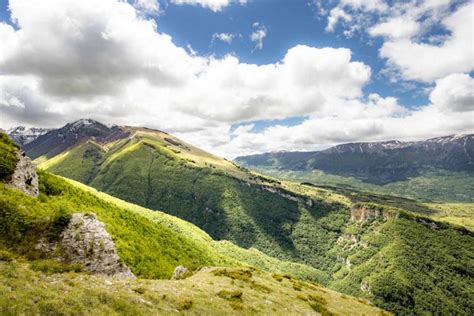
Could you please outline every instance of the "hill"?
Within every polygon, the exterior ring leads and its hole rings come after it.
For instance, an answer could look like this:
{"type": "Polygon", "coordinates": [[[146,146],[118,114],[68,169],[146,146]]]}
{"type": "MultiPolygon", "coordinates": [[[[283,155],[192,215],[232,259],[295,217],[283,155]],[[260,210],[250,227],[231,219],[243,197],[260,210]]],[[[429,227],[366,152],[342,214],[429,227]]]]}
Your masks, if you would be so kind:
{"type": "MultiPolygon", "coordinates": [[[[341,191],[331,188],[281,181],[256,174],[230,162],[207,153],[166,133],[142,128],[116,127],[122,131],[119,138],[90,137],[77,142],[56,156],[48,157],[48,151],[37,158],[41,167],[58,174],[80,181],[109,194],[146,207],[165,211],[195,224],[216,240],[229,240],[244,248],[254,247],[266,254],[281,260],[298,262],[322,271],[320,281],[331,288],[373,301],[380,307],[404,314],[428,312],[450,314],[467,314],[473,307],[472,267],[473,235],[465,228],[433,220],[429,217],[437,212],[433,208],[407,199],[394,200],[390,197],[368,195],[355,191],[341,191]]],[[[36,140],[31,144],[35,150],[41,150],[36,140]]]]}
{"type": "Polygon", "coordinates": [[[474,134],[467,135],[455,135],[430,139],[424,141],[412,142],[389,141],[383,142],[342,144],[322,151],[312,152],[280,152],[238,157],[234,160],[240,164],[267,174],[283,178],[328,185],[347,185],[360,189],[376,192],[393,194],[420,199],[448,201],[473,202],[474,182],[474,134]]]}

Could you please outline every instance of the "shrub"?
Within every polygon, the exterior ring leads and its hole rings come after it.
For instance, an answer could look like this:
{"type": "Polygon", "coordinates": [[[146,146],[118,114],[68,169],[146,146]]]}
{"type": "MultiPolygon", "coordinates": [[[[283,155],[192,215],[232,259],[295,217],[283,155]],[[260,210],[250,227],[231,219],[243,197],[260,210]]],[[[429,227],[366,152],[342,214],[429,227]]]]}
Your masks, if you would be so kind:
{"type": "Polygon", "coordinates": [[[17,161],[16,151],[18,150],[18,146],[4,133],[0,131],[0,181],[6,182],[10,181],[12,175],[16,167],[17,161]]]}
{"type": "Polygon", "coordinates": [[[43,272],[47,274],[63,273],[72,272],[82,272],[82,265],[78,264],[69,264],[65,263],[55,260],[47,259],[42,260],[37,260],[30,262],[30,266],[32,270],[43,272]]]}

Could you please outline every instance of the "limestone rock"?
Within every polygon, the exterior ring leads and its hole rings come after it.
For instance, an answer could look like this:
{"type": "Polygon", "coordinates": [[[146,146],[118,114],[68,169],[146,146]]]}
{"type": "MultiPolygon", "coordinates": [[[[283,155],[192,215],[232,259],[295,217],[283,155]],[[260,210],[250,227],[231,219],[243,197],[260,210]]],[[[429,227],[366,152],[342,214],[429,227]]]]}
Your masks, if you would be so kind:
{"type": "Polygon", "coordinates": [[[177,266],[174,271],[172,277],[173,280],[179,280],[184,279],[192,275],[192,274],[186,267],[182,266],[177,266]]]}
{"type": "Polygon", "coordinates": [[[97,274],[102,274],[121,277],[134,277],[133,273],[125,264],[121,262],[114,243],[105,228],[105,225],[97,219],[95,214],[88,214],[74,213],[68,225],[61,234],[60,245],[65,261],[69,262],[82,264],[86,271],[97,274]]]}
{"type": "Polygon", "coordinates": [[[36,167],[26,155],[23,151],[18,150],[17,153],[18,162],[17,163],[16,168],[12,176],[11,180],[8,184],[13,187],[20,190],[29,195],[33,197],[37,197],[39,195],[38,176],[36,172],[36,167]]]}

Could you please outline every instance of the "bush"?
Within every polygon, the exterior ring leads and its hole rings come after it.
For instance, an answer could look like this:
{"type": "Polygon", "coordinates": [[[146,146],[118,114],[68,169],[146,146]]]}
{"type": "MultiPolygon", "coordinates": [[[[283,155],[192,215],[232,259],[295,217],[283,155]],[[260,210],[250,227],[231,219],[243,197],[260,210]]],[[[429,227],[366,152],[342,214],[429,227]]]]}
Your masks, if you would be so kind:
{"type": "Polygon", "coordinates": [[[18,150],[18,146],[4,133],[0,131],[0,181],[6,182],[10,181],[16,167],[17,161],[16,151],[18,150]]]}

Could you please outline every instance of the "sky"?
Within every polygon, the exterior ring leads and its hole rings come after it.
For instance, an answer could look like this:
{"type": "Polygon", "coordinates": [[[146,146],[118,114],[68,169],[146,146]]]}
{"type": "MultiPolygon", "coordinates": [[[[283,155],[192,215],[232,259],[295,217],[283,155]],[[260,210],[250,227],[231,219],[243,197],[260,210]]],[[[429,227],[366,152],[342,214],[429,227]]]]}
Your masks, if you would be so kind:
{"type": "Polygon", "coordinates": [[[145,126],[169,132],[197,146],[228,158],[267,151],[319,150],[335,144],[358,141],[413,140],[474,131],[474,2],[443,0],[391,1],[381,0],[150,0],[0,0],[0,127],[6,129],[13,126],[57,127],[81,118],[92,118],[107,124],[145,126]]]}

